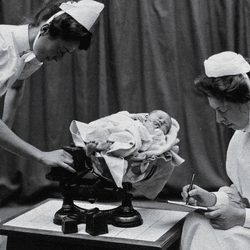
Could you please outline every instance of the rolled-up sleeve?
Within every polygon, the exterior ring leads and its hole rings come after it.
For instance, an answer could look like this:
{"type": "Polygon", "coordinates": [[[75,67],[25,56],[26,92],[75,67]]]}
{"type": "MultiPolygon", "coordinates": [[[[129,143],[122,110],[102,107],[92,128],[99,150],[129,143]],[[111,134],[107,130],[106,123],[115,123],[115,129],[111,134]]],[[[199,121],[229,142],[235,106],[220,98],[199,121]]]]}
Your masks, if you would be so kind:
{"type": "Polygon", "coordinates": [[[221,205],[223,204],[228,205],[230,204],[236,207],[243,208],[245,209],[245,221],[243,227],[245,227],[250,228],[250,208],[246,208],[249,206],[249,203],[247,199],[242,197],[235,186],[236,185],[232,185],[229,187],[222,187],[218,192],[214,192],[214,193],[216,196],[217,200],[215,205],[221,205]]]}
{"type": "Polygon", "coordinates": [[[245,222],[243,226],[249,228],[250,228],[250,209],[249,208],[245,208],[246,213],[245,216],[245,222]]]}
{"type": "Polygon", "coordinates": [[[15,50],[13,47],[8,45],[5,40],[3,36],[0,33],[0,86],[7,81],[10,77],[12,75],[16,72],[17,62],[16,63],[17,58],[15,50]]]}
{"type": "Polygon", "coordinates": [[[229,199],[227,193],[220,191],[216,192],[212,192],[215,194],[216,198],[216,204],[214,205],[221,205],[223,204],[228,205],[229,203],[229,199]]]}
{"type": "Polygon", "coordinates": [[[4,93],[6,86],[6,84],[10,78],[11,77],[16,74],[18,61],[15,49],[12,46],[8,45],[4,38],[4,37],[1,33],[0,36],[0,94],[1,96],[3,91],[4,93]]]}

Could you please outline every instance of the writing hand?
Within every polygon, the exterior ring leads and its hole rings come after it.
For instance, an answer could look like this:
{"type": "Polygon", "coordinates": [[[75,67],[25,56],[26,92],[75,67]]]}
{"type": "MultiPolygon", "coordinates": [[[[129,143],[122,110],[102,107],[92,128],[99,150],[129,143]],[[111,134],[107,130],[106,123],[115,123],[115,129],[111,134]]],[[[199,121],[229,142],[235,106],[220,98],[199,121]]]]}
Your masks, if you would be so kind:
{"type": "Polygon", "coordinates": [[[192,205],[209,206],[213,206],[216,202],[216,198],[214,194],[209,192],[204,189],[203,189],[196,185],[193,185],[193,189],[192,190],[188,192],[189,188],[189,185],[187,185],[182,188],[182,192],[181,194],[183,198],[184,201],[186,202],[188,198],[188,204],[192,205]]]}

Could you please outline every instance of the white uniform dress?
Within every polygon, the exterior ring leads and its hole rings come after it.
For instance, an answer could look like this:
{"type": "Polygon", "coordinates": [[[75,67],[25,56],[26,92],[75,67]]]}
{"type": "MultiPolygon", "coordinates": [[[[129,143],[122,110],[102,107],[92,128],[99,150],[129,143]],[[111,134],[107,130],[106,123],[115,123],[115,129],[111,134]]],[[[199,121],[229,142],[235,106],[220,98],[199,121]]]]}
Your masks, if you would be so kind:
{"type": "MultiPolygon", "coordinates": [[[[41,67],[42,63],[38,61],[34,54],[30,49],[28,37],[28,25],[15,26],[13,25],[0,25],[0,96],[3,96],[6,92],[13,84],[17,80],[22,80],[28,77],[41,67]]],[[[3,240],[0,235],[0,250],[3,240]]]]}
{"type": "Polygon", "coordinates": [[[0,25],[0,96],[4,95],[7,91],[17,79],[21,80],[28,77],[41,67],[42,63],[38,61],[34,54],[30,49],[28,37],[28,25],[14,26],[16,25],[0,25]]]}
{"type": "Polygon", "coordinates": [[[208,220],[204,216],[197,213],[194,213],[188,216],[184,224],[181,242],[181,249],[186,250],[190,249],[197,250],[235,250],[233,249],[242,250],[250,249],[250,210],[249,206],[250,196],[250,131],[249,124],[245,131],[236,131],[231,140],[227,152],[226,170],[229,177],[233,183],[230,187],[221,187],[218,192],[215,192],[217,199],[216,205],[223,204],[228,204],[239,207],[245,208],[246,212],[246,217],[244,226],[236,226],[227,230],[218,230],[213,228],[208,220]]]}

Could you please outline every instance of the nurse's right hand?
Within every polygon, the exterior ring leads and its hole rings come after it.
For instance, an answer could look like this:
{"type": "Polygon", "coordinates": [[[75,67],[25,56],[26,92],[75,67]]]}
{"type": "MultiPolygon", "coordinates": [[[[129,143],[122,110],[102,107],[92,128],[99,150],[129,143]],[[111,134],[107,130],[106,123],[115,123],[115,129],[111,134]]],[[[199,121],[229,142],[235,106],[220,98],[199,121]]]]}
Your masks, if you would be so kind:
{"type": "Polygon", "coordinates": [[[75,173],[76,171],[70,166],[73,166],[73,158],[71,154],[62,149],[58,149],[60,150],[57,150],[49,152],[42,152],[42,157],[41,155],[40,162],[44,165],[46,165],[52,167],[62,167],[71,172],[75,173]]]}
{"type": "Polygon", "coordinates": [[[189,186],[190,185],[187,185],[182,188],[182,192],[181,194],[183,198],[184,202],[188,200],[188,204],[193,205],[205,206],[206,207],[215,205],[216,201],[216,197],[215,194],[212,193],[207,191],[196,185],[193,185],[193,189],[192,190],[188,192],[189,186]]]}

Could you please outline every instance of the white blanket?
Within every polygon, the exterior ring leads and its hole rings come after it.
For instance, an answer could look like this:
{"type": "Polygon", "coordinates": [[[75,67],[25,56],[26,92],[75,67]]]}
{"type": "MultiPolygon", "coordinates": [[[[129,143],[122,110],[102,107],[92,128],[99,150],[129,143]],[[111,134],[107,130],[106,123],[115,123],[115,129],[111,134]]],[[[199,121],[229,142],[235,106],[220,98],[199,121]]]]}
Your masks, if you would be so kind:
{"type": "Polygon", "coordinates": [[[167,151],[171,151],[178,165],[185,161],[177,155],[176,144],[178,142],[177,135],[180,126],[176,120],[172,119],[172,126],[168,134],[165,136],[162,131],[156,130],[154,135],[150,134],[145,126],[140,122],[132,119],[120,112],[115,114],[98,119],[88,124],[73,120],[70,126],[70,129],[75,146],[87,147],[85,143],[92,141],[100,142],[109,141],[115,142],[110,147],[108,151],[102,154],[109,168],[111,174],[117,186],[122,188],[122,181],[127,173],[126,179],[135,182],[141,181],[145,176],[147,164],[142,164],[141,173],[136,176],[131,176],[131,172],[128,168],[128,163],[126,159],[135,159],[135,158],[147,161],[149,157],[160,155],[167,151]]]}

